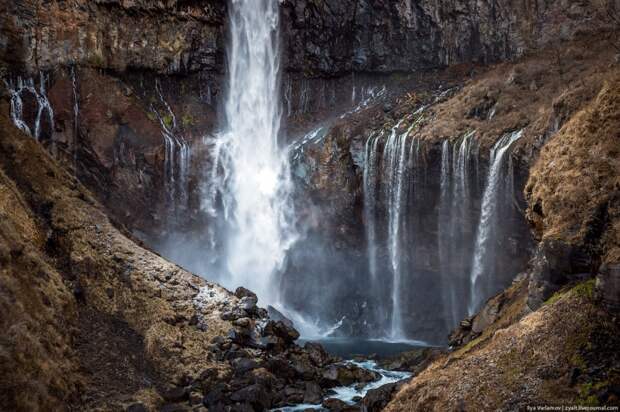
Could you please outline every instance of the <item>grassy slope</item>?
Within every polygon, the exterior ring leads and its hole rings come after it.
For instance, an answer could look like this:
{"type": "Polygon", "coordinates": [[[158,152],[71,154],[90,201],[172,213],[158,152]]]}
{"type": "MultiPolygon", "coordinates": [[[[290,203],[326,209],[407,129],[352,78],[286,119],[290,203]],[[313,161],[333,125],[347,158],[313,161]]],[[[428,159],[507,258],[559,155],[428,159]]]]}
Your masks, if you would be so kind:
{"type": "Polygon", "coordinates": [[[613,390],[620,382],[620,359],[615,349],[620,345],[620,324],[593,302],[593,282],[589,281],[564,292],[542,308],[524,317],[519,321],[507,327],[494,330],[433,364],[404,388],[385,410],[389,411],[422,410],[426,411],[465,410],[518,410],[526,405],[545,404],[580,404],[595,405],[602,401],[608,404],[617,404],[620,400],[613,390]]]}
{"type": "MultiPolygon", "coordinates": [[[[0,410],[64,410],[75,404],[83,408],[119,409],[130,399],[144,399],[148,404],[157,400],[156,391],[180,380],[186,375],[195,376],[209,367],[222,368],[210,357],[209,348],[212,336],[226,333],[230,327],[208,303],[201,309],[193,303],[199,289],[208,283],[137,245],[113,226],[92,196],[65,171],[32,139],[16,130],[8,118],[8,104],[0,101],[0,274],[0,327],[5,331],[0,338],[0,410]],[[209,325],[206,333],[198,328],[200,323],[209,325]]],[[[224,295],[229,293],[214,285],[210,285],[224,295]]]]}

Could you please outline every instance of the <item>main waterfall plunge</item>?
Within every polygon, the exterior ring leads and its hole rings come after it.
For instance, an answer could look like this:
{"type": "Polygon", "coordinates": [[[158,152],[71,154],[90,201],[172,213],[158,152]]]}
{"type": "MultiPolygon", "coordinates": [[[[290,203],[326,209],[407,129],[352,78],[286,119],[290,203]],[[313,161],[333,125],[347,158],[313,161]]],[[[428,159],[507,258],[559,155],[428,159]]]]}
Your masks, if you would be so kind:
{"type": "Polygon", "coordinates": [[[228,274],[223,283],[230,287],[244,286],[255,291],[264,303],[274,304],[278,298],[278,288],[274,277],[284,261],[286,252],[295,238],[290,198],[291,185],[287,153],[279,145],[281,114],[279,79],[278,0],[235,0],[230,3],[230,45],[228,55],[228,89],[224,108],[226,125],[216,138],[210,182],[214,187],[208,189],[204,202],[204,207],[214,214],[219,200],[226,221],[225,254],[225,270],[228,274]]]}

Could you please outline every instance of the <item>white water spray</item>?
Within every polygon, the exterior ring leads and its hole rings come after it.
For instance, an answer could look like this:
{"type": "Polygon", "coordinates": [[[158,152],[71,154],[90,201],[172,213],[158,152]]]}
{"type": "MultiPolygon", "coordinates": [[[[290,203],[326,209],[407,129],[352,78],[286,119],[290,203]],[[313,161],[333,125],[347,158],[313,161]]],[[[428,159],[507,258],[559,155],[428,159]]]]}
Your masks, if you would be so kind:
{"type": "Polygon", "coordinates": [[[278,302],[276,275],[284,261],[286,252],[297,237],[293,228],[290,194],[292,189],[287,152],[279,147],[278,141],[281,119],[281,108],[279,102],[279,54],[278,31],[279,24],[277,0],[231,0],[229,9],[230,17],[230,43],[228,53],[228,88],[225,105],[226,126],[217,138],[222,142],[216,146],[217,173],[224,176],[219,191],[222,197],[229,227],[226,242],[226,266],[229,276],[224,282],[232,288],[242,285],[255,291],[264,304],[278,302]]]}

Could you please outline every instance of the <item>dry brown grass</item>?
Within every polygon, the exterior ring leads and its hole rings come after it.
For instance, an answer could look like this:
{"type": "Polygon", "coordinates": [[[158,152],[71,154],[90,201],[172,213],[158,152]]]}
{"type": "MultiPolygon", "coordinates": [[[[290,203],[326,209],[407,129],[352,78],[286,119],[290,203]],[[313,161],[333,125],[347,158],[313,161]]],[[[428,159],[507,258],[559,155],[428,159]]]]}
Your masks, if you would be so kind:
{"type": "MultiPolygon", "coordinates": [[[[194,377],[209,367],[224,372],[226,367],[210,358],[210,341],[214,336],[226,334],[231,325],[219,319],[218,309],[209,303],[201,309],[192,302],[206,282],[137,245],[113,226],[93,197],[50,157],[39,144],[13,127],[7,115],[9,107],[3,101],[0,105],[0,260],[0,325],[4,332],[0,336],[0,409],[13,411],[64,410],[74,407],[81,409],[120,410],[128,400],[141,398],[157,399],[151,391],[176,383],[185,376],[194,377]],[[206,333],[197,327],[196,318],[204,319],[208,327],[206,333]]],[[[225,294],[229,293],[215,285],[210,285],[225,294]]]]}
{"type": "Polygon", "coordinates": [[[620,195],[620,71],[616,70],[615,74],[607,80],[597,97],[584,109],[577,114],[543,147],[538,160],[532,170],[526,190],[529,203],[528,216],[538,230],[539,237],[562,240],[601,254],[605,262],[620,262],[620,215],[619,211],[620,195]]]}
{"type": "MultiPolygon", "coordinates": [[[[595,346],[604,340],[604,345],[617,345],[618,324],[610,323],[608,315],[598,309],[588,294],[581,291],[586,288],[581,285],[566,293],[563,297],[526,316],[512,325],[497,329],[482,343],[449,355],[448,359],[437,361],[406,385],[388,406],[385,411],[510,410],[519,410],[527,405],[571,404],[596,401],[592,399],[584,399],[582,385],[570,381],[572,367],[588,368],[606,360],[597,359],[595,346]]],[[[599,385],[608,383],[592,377],[599,385]]],[[[616,379],[619,377],[609,375],[606,379],[616,379]]]]}

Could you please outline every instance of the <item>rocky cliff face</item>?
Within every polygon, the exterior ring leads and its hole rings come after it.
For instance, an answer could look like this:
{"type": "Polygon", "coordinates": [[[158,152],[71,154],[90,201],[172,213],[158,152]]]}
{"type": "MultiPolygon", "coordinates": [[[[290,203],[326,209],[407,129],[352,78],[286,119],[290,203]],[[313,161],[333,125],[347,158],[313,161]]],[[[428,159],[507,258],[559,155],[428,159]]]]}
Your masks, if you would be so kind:
{"type": "MultiPolygon", "coordinates": [[[[40,133],[48,145],[85,174],[81,178],[115,214],[116,219],[138,230],[162,229],[169,217],[154,205],[161,204],[171,180],[187,186],[176,190],[195,192],[199,162],[189,161],[189,171],[177,170],[184,152],[204,153],[200,140],[217,126],[216,112],[225,58],[227,7],[223,0],[150,2],[144,1],[46,1],[2,2],[0,57],[4,77],[16,88],[20,76],[40,89],[43,78],[53,113],[54,124],[42,123],[40,133]],[[117,205],[121,198],[133,200],[123,212],[117,205]]],[[[366,97],[378,74],[426,70],[462,63],[486,63],[519,57],[531,50],[592,31],[606,30],[611,22],[601,17],[599,5],[588,2],[489,2],[333,1],[308,2],[303,0],[281,2],[284,81],[282,99],[291,131],[311,118],[324,118],[334,111],[366,97]]],[[[43,92],[27,92],[22,103],[26,123],[33,130],[43,92]]],[[[203,217],[193,216],[181,224],[195,224],[203,217]]]]}
{"type": "MultiPolygon", "coordinates": [[[[310,312],[321,312],[334,324],[345,318],[338,330],[343,335],[376,333],[387,320],[374,312],[391,305],[390,285],[392,281],[394,241],[405,257],[397,262],[403,272],[403,321],[410,336],[444,343],[449,330],[467,316],[475,251],[493,147],[503,136],[520,130],[521,136],[511,149],[507,165],[511,179],[502,183],[510,200],[502,204],[502,193],[496,193],[493,202],[499,202],[498,224],[507,230],[494,232],[494,262],[487,262],[486,271],[493,272],[493,280],[482,286],[484,296],[489,297],[508,286],[516,275],[528,268],[528,261],[536,249],[523,213],[529,203],[523,192],[540,148],[581,108],[593,97],[615,70],[614,56],[600,37],[568,44],[555,61],[547,59],[556,52],[553,46],[514,64],[500,64],[463,82],[462,72],[444,73],[441,84],[450,86],[442,90],[429,79],[425,86],[414,86],[397,98],[380,98],[359,112],[346,115],[309,136],[308,143],[295,152],[293,165],[303,225],[309,228],[308,237],[300,241],[291,256],[290,280],[292,285],[303,283],[308,295],[290,292],[290,302],[301,311],[314,293],[324,297],[310,312]],[[338,290],[333,296],[349,296],[352,304],[345,307],[317,291],[328,279],[338,290]],[[389,233],[397,208],[402,235],[395,237],[389,233]],[[435,301],[452,289],[462,304],[435,301]],[[381,273],[382,285],[372,286],[372,260],[381,273]],[[370,256],[368,226],[374,227],[375,252],[370,256]],[[394,156],[396,138],[404,135],[405,147],[394,156]],[[387,195],[400,188],[401,204],[387,195]],[[370,186],[365,183],[368,171],[375,174],[370,186]],[[325,256],[320,265],[309,256],[325,256]],[[368,170],[368,164],[374,157],[377,166],[368,170]],[[338,273],[343,282],[333,280],[332,273],[338,273]],[[373,209],[374,221],[369,221],[368,209],[373,209]],[[444,248],[446,243],[457,244],[457,248],[444,248]],[[442,280],[441,274],[448,272],[450,280],[442,280]],[[362,260],[359,266],[343,263],[362,260]],[[401,171],[400,165],[403,154],[406,158],[401,171]],[[405,175],[400,187],[398,175],[405,175]],[[591,43],[600,45],[589,50],[591,43]],[[370,191],[373,198],[364,197],[370,191]]],[[[569,253],[575,263],[574,273],[590,273],[600,253],[593,250],[583,253],[560,248],[555,258],[551,249],[544,255],[557,264],[565,260],[560,253],[569,253]]],[[[583,206],[582,213],[596,213],[597,208],[583,206]]],[[[599,177],[612,185],[607,173],[599,177]]],[[[545,186],[546,190],[555,193],[555,186],[545,186]]]]}
{"type": "Polygon", "coordinates": [[[79,0],[44,2],[36,0],[22,2],[3,2],[2,33],[4,39],[0,53],[1,58],[13,67],[32,73],[41,70],[50,70],[69,65],[87,66],[121,72],[128,70],[147,70],[169,74],[187,73],[202,70],[217,71],[222,68],[224,52],[223,27],[225,19],[225,1],[198,2],[194,1],[173,1],[161,2],[116,0],[86,1],[79,0]]]}
{"type": "Polygon", "coordinates": [[[423,70],[467,62],[490,63],[519,57],[532,50],[563,40],[570,40],[577,34],[598,31],[612,23],[600,19],[600,8],[595,2],[539,1],[514,2],[488,1],[413,1],[353,0],[349,1],[327,0],[316,1],[298,0],[286,0],[283,4],[287,63],[288,69],[319,76],[336,76],[352,72],[386,72],[423,70]]]}

